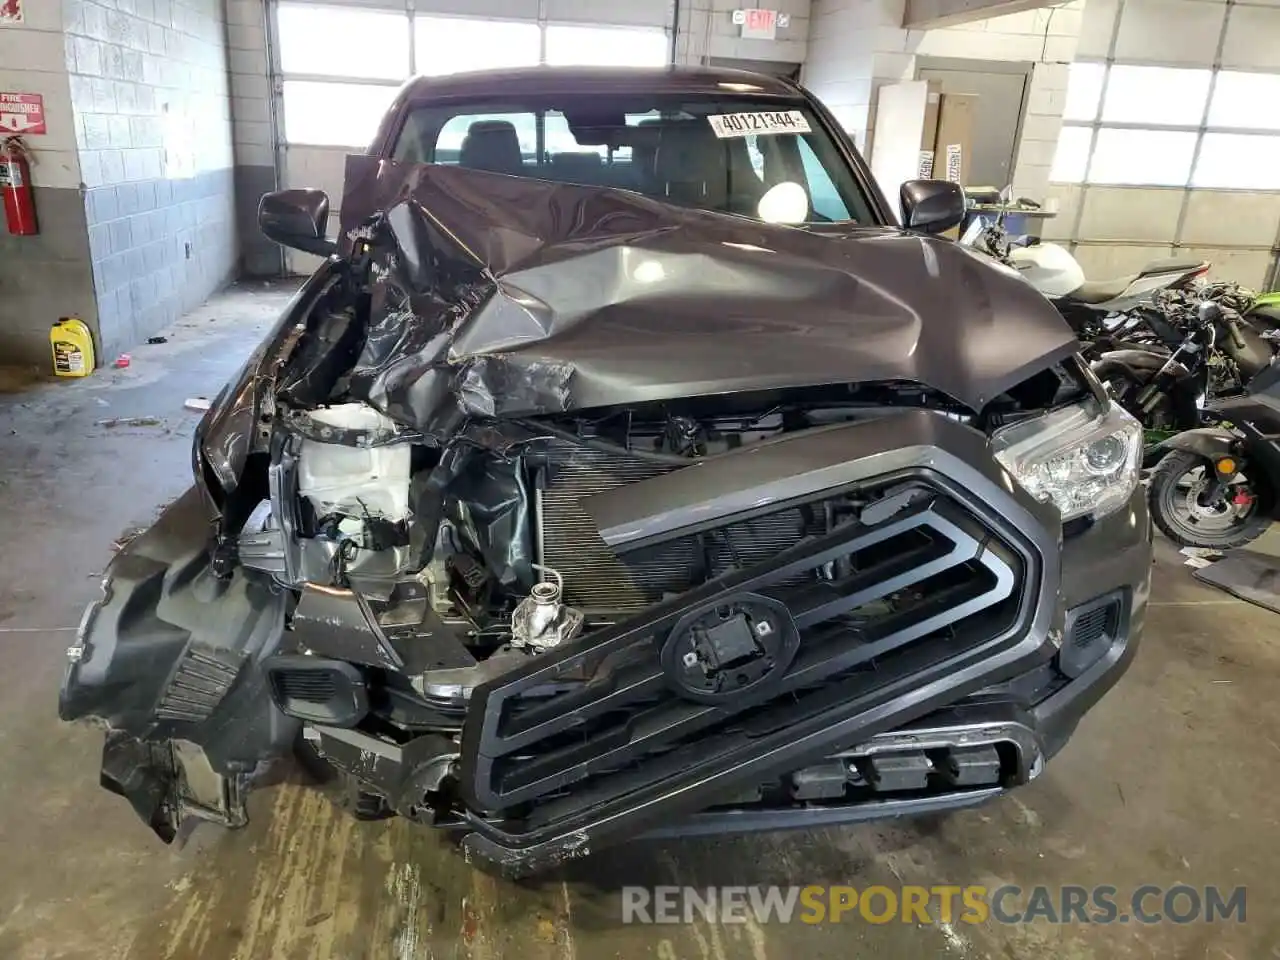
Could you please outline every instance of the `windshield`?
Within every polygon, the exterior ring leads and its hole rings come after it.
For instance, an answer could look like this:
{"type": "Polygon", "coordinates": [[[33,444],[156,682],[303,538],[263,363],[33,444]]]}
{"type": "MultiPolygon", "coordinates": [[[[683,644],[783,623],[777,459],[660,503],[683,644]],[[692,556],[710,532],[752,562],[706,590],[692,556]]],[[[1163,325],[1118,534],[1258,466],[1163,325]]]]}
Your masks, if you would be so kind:
{"type": "Polygon", "coordinates": [[[610,96],[539,98],[421,105],[410,112],[392,156],[406,162],[449,164],[516,176],[635,191],[666,202],[780,223],[876,222],[853,173],[811,109],[801,100],[676,96],[610,96]]]}

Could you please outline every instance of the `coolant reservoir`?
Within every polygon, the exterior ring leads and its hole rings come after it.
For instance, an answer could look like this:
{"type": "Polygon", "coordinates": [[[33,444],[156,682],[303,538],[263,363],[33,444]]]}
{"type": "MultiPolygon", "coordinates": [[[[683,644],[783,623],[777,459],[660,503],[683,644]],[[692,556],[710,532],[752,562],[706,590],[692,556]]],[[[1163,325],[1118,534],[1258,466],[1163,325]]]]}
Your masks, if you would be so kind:
{"type": "MultiPolygon", "coordinates": [[[[395,522],[408,518],[408,494],[410,478],[411,448],[407,442],[367,448],[304,440],[299,455],[299,493],[311,501],[319,518],[339,514],[356,518],[373,517],[395,522]]],[[[394,422],[365,404],[353,403],[316,410],[310,416],[315,421],[341,429],[373,432],[394,429],[394,422]]]]}

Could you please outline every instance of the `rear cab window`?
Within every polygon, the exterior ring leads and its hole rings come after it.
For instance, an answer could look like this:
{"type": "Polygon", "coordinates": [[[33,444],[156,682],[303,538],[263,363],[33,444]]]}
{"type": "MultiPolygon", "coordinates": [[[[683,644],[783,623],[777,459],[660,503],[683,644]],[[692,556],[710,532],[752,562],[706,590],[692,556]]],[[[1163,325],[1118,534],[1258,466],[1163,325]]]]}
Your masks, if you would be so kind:
{"type": "Polygon", "coordinates": [[[666,202],[776,222],[815,225],[827,223],[876,223],[856,176],[818,118],[803,100],[684,95],[613,95],[582,95],[568,99],[514,98],[501,102],[427,103],[411,108],[392,153],[393,160],[445,164],[515,176],[634,191],[666,202]]]}

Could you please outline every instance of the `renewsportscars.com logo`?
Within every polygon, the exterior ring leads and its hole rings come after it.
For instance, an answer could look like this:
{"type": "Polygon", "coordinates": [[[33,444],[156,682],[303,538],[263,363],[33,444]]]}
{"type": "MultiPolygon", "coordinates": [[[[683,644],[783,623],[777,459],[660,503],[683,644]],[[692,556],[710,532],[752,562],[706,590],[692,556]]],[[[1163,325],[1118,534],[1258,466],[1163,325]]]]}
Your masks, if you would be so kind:
{"type": "Polygon", "coordinates": [[[703,920],[724,923],[800,923],[815,924],[847,922],[928,924],[933,922],[975,924],[993,921],[1010,925],[1043,920],[1055,924],[1246,922],[1246,888],[1195,887],[1184,884],[1167,886],[1141,885],[1124,894],[1115,886],[1003,886],[997,887],[948,885],[887,887],[879,884],[861,889],[844,885],[684,887],[623,887],[621,893],[622,923],[679,924],[703,920]]]}

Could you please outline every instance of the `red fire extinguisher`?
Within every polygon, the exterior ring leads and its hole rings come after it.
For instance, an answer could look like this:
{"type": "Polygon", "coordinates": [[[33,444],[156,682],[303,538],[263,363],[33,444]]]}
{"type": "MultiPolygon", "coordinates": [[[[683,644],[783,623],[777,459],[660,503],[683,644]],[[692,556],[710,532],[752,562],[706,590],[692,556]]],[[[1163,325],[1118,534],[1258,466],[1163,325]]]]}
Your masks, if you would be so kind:
{"type": "Polygon", "coordinates": [[[30,169],[33,155],[21,137],[11,136],[0,142],[0,191],[3,195],[3,203],[8,232],[13,235],[34,235],[39,233],[31,186],[30,169]]]}

